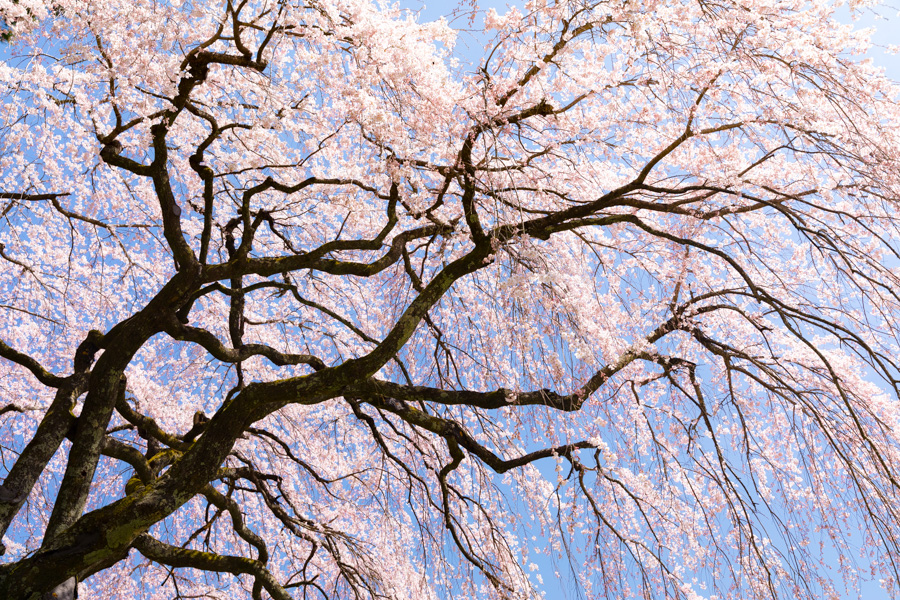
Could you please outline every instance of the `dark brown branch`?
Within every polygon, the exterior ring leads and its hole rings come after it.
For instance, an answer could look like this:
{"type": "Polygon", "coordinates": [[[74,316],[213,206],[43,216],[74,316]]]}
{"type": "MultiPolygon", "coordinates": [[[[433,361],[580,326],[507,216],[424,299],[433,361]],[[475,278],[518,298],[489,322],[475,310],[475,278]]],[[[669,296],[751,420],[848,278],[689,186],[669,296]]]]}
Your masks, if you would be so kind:
{"type": "MultiPolygon", "coordinates": [[[[84,392],[86,380],[80,377],[59,388],[52,403],[46,412],[34,435],[17,459],[0,488],[7,501],[0,501],[0,538],[5,533],[27,498],[44,469],[67,435],[74,419],[70,412],[76,400],[84,392]]],[[[0,544],[0,556],[5,552],[5,547],[0,544]]]]}
{"type": "Polygon", "coordinates": [[[48,371],[36,360],[27,355],[17,351],[9,346],[0,339],[0,356],[8,360],[26,368],[37,378],[40,383],[49,387],[58,388],[62,386],[68,378],[60,377],[48,371]]]}
{"type": "Polygon", "coordinates": [[[145,436],[153,439],[175,449],[181,450],[185,450],[188,444],[177,437],[165,431],[157,424],[155,420],[140,413],[132,409],[129,405],[123,394],[117,401],[115,407],[116,411],[127,421],[136,427],[145,436]]]}
{"type": "Polygon", "coordinates": [[[567,455],[578,449],[593,448],[594,446],[588,442],[583,441],[552,448],[535,451],[513,459],[503,459],[477,441],[460,425],[454,421],[434,416],[395,399],[364,398],[363,400],[375,407],[395,414],[408,423],[454,441],[474,455],[496,472],[502,474],[512,469],[520,467],[540,459],[556,455],[567,455]]]}
{"type": "Polygon", "coordinates": [[[133,546],[149,559],[164,565],[183,568],[192,568],[215,572],[225,572],[237,575],[245,574],[253,576],[275,600],[293,600],[287,592],[265,567],[260,561],[238,556],[223,555],[195,550],[189,550],[165,544],[145,534],[135,539],[133,546]]]}
{"type": "Polygon", "coordinates": [[[222,510],[227,510],[231,518],[233,528],[238,535],[248,543],[256,548],[258,553],[257,561],[264,565],[267,563],[269,554],[264,540],[258,535],[246,526],[240,507],[236,501],[222,494],[211,485],[206,485],[201,492],[211,504],[222,510]]]}
{"type": "Polygon", "coordinates": [[[0,199],[25,200],[36,201],[51,200],[55,200],[61,197],[71,195],[68,193],[50,193],[34,194],[14,192],[13,193],[7,192],[0,192],[0,199]]]}
{"type": "Polygon", "coordinates": [[[166,331],[174,339],[192,342],[201,346],[217,359],[223,362],[238,363],[254,356],[263,356],[274,364],[280,366],[306,364],[318,371],[327,367],[322,360],[312,355],[304,354],[286,354],[266,345],[254,343],[244,344],[236,349],[229,348],[222,344],[215,335],[203,329],[181,324],[177,319],[172,317],[166,331]]]}

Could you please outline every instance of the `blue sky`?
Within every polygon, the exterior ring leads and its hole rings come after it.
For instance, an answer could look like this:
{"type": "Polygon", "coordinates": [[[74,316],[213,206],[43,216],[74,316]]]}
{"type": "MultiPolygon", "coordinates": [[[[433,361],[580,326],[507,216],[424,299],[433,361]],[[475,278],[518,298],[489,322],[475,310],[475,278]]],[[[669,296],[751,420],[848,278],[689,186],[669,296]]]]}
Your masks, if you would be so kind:
{"type": "Polygon", "coordinates": [[[900,8],[882,9],[879,15],[869,14],[858,19],[855,23],[861,27],[875,27],[875,32],[872,39],[874,43],[881,47],[873,49],[870,56],[875,63],[885,69],[889,76],[896,81],[900,81],[900,54],[890,54],[884,51],[889,45],[900,45],[900,8]]]}

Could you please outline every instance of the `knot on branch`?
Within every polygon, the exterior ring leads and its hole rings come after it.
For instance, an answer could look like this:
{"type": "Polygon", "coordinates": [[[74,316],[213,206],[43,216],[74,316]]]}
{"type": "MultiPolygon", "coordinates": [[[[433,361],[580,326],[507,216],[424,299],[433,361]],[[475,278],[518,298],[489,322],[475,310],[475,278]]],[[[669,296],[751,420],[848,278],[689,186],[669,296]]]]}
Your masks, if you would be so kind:
{"type": "Polygon", "coordinates": [[[90,369],[96,353],[103,348],[103,344],[104,336],[99,330],[91,330],[84,341],[77,348],[73,362],[74,369],[76,373],[83,373],[90,369]]]}
{"type": "Polygon", "coordinates": [[[122,152],[123,148],[123,144],[117,139],[113,139],[104,145],[100,152],[100,156],[104,161],[108,162],[122,152]]]}
{"type": "Polygon", "coordinates": [[[187,443],[193,442],[205,429],[210,419],[202,411],[197,411],[194,415],[192,428],[183,436],[183,440],[187,443]]]}
{"type": "Polygon", "coordinates": [[[24,491],[11,489],[9,482],[0,483],[0,504],[17,504],[25,500],[28,494],[24,491]]]}
{"type": "Polygon", "coordinates": [[[546,388],[542,388],[544,389],[539,390],[539,394],[546,404],[553,406],[557,405],[565,398],[553,390],[546,388]]]}

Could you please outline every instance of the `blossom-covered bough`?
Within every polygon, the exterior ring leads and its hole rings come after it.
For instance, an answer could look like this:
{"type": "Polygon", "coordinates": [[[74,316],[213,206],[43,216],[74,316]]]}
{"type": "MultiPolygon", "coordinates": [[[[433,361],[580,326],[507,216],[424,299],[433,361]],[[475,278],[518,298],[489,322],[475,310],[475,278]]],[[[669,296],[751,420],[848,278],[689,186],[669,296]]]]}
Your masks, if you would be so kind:
{"type": "Polygon", "coordinates": [[[454,51],[455,33],[445,21],[422,23],[399,7],[359,0],[0,0],[6,44],[0,75],[0,532],[4,533],[0,597],[18,599],[81,589],[96,598],[536,598],[556,584],[545,577],[559,555],[584,598],[817,598],[856,594],[860,583],[877,579],[892,597],[900,593],[900,359],[900,118],[896,87],[862,59],[866,38],[837,22],[832,2],[537,0],[504,12],[472,13],[490,40],[479,59],[454,51]]]}

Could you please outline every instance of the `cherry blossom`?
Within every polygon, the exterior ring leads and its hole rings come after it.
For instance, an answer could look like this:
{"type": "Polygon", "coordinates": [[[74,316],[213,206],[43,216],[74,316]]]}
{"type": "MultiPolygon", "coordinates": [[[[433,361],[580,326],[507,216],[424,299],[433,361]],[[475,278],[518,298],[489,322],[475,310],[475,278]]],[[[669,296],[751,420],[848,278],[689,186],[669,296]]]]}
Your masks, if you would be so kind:
{"type": "Polygon", "coordinates": [[[553,598],[556,564],[586,598],[850,598],[876,580],[892,598],[900,591],[900,88],[865,59],[868,35],[838,21],[838,10],[866,10],[864,1],[536,0],[500,12],[462,3],[456,20],[426,21],[395,4],[366,0],[0,0],[0,26],[8,40],[0,70],[0,462],[0,598],[37,598],[50,591],[101,598],[553,598]]]}

